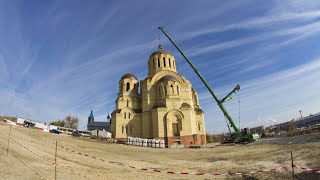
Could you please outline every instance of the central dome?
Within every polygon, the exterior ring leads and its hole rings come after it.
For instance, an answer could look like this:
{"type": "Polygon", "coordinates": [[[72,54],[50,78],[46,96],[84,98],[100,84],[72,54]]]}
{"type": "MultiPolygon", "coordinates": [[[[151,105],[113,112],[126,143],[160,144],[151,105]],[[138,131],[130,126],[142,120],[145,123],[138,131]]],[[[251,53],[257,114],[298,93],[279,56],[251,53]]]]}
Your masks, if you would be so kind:
{"type": "Polygon", "coordinates": [[[158,54],[167,54],[173,56],[171,53],[165,50],[160,49],[152,53],[150,57],[151,57],[158,54]]]}
{"type": "Polygon", "coordinates": [[[173,55],[169,52],[165,50],[163,50],[161,45],[159,45],[159,49],[151,54],[148,61],[148,75],[151,76],[161,71],[172,71],[176,72],[175,59],[173,55]]]}

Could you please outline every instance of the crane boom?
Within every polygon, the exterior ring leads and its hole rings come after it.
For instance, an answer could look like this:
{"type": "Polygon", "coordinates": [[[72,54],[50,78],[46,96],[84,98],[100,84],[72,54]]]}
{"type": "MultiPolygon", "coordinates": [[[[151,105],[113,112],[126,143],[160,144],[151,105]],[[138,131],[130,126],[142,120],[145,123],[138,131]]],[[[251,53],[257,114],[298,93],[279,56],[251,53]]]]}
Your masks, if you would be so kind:
{"type": "Polygon", "coordinates": [[[160,26],[158,29],[162,31],[165,35],[177,49],[180,53],[186,60],[204,84],[217,103],[220,108],[225,116],[226,117],[237,135],[240,136],[241,133],[237,126],[235,124],[231,117],[226,110],[223,105],[223,103],[231,94],[240,89],[240,86],[238,85],[224,98],[220,101],[206,81],[203,77],[191,62],[182,51],[170,37],[164,30],[164,28],[160,26]]]}

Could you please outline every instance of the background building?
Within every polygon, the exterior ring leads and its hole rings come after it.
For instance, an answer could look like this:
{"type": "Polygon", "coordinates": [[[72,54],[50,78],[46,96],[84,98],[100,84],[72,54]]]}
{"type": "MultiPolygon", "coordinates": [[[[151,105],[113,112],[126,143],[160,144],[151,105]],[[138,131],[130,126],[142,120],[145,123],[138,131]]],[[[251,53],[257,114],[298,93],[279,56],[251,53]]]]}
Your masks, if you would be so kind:
{"type": "Polygon", "coordinates": [[[192,87],[191,83],[184,77],[177,73],[176,66],[176,62],[174,56],[170,53],[164,50],[159,45],[159,50],[152,53],[148,61],[148,75],[145,79],[141,81],[140,93],[138,92],[139,86],[139,81],[133,74],[129,73],[124,75],[119,82],[119,91],[116,103],[116,110],[112,112],[111,131],[114,138],[120,139],[124,139],[128,136],[135,137],[161,139],[165,140],[167,146],[178,144],[183,144],[186,148],[190,145],[201,145],[206,144],[205,128],[204,119],[204,114],[200,106],[198,98],[198,94],[192,87]]]}
{"type": "MultiPolygon", "coordinates": [[[[92,110],[88,118],[87,129],[88,131],[95,130],[104,130],[109,131],[110,123],[108,122],[95,122],[94,119],[93,111],[92,110]]],[[[107,119],[109,120],[110,118],[109,114],[107,119]]]]}

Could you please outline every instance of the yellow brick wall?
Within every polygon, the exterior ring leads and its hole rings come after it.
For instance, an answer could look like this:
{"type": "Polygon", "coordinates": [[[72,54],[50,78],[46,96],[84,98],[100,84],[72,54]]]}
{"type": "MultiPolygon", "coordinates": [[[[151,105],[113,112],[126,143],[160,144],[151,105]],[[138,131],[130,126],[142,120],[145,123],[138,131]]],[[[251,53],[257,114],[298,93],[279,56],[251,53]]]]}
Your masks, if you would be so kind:
{"type": "Polygon", "coordinates": [[[195,134],[205,135],[204,113],[201,110],[196,112],[195,109],[200,109],[198,93],[193,89],[191,83],[186,79],[177,73],[175,65],[175,59],[171,54],[163,52],[150,56],[148,63],[148,77],[141,81],[140,82],[140,94],[138,94],[138,80],[133,78],[123,79],[119,81],[119,92],[116,104],[116,109],[112,115],[111,131],[114,138],[126,138],[127,136],[147,138],[160,138],[173,136],[172,123],[179,123],[180,132],[180,136],[187,136],[195,134]],[[172,80],[161,82],[158,81],[165,76],[170,76],[172,80]],[[154,108],[154,106],[161,103],[166,107],[154,108]],[[187,103],[191,107],[181,107],[182,103],[187,103]],[[122,130],[123,125],[125,127],[129,127],[128,132],[122,130]],[[127,83],[130,83],[130,89],[127,88],[127,83]],[[158,57],[160,61],[160,67],[158,67],[158,57]],[[127,117],[129,112],[131,115],[130,119],[127,117]],[[132,126],[132,134],[130,127],[132,126]],[[165,90],[168,93],[165,95],[165,90]],[[169,66],[169,58],[170,60],[170,66],[169,66]],[[164,67],[165,63],[167,67],[164,67]]]}

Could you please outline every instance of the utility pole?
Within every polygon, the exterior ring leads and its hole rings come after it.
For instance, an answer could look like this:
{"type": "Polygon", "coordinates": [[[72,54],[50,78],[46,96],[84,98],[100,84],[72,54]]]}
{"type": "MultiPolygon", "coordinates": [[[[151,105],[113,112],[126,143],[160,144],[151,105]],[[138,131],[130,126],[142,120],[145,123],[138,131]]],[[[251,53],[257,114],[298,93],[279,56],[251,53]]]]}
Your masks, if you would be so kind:
{"type": "Polygon", "coordinates": [[[12,126],[11,124],[10,129],[8,141],[7,151],[7,155],[8,157],[9,145],[10,140],[11,136],[11,132],[12,126]]]}
{"type": "Polygon", "coordinates": [[[55,170],[55,180],[57,179],[57,140],[56,142],[55,155],[55,160],[54,164],[55,170]]]}

